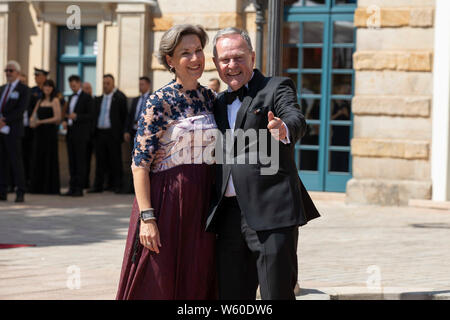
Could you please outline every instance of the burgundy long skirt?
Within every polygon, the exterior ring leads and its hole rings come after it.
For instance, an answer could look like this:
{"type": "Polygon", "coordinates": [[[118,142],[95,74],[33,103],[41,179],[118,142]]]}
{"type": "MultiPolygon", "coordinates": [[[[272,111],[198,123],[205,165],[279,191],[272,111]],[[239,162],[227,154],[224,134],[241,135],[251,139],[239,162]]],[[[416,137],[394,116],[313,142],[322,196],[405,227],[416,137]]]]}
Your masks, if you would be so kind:
{"type": "Polygon", "coordinates": [[[116,299],[120,300],[139,299],[187,300],[200,299],[217,299],[217,286],[215,262],[215,234],[204,232],[209,203],[214,170],[211,166],[204,164],[190,164],[178,166],[161,172],[150,174],[151,188],[151,202],[154,209],[160,234],[161,246],[159,255],[140,245],[139,236],[139,209],[136,199],[134,199],[118,290],[116,299]]]}

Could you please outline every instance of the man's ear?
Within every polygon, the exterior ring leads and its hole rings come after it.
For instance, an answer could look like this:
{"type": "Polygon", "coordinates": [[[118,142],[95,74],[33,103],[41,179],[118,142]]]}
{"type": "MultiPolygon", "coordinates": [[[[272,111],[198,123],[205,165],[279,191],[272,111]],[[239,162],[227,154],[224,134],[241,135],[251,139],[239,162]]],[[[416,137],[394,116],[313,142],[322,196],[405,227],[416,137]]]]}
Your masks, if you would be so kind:
{"type": "Polygon", "coordinates": [[[253,69],[255,65],[256,55],[255,51],[252,51],[252,67],[253,69]]]}
{"type": "Polygon", "coordinates": [[[214,56],[213,55],[212,59],[216,67],[216,69],[219,69],[218,62],[217,58],[214,56]]]}

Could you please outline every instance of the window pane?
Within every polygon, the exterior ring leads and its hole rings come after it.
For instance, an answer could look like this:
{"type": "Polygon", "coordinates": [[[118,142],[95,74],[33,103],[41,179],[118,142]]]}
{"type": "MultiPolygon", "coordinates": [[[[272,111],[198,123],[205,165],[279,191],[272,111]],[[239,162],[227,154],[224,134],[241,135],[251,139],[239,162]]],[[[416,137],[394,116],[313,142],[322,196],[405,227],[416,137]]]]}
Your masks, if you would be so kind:
{"type": "Polygon", "coordinates": [[[323,41],[323,22],[319,22],[313,21],[315,22],[304,22],[302,23],[303,27],[303,43],[322,43],[323,41]]]}
{"type": "Polygon", "coordinates": [[[62,88],[62,91],[64,95],[68,95],[72,94],[72,90],[71,90],[69,85],[68,78],[72,75],[78,75],[78,68],[77,64],[64,64],[66,65],[61,65],[60,70],[60,75],[59,79],[60,85],[59,83],[59,88],[62,88]]]}
{"type": "Polygon", "coordinates": [[[306,170],[317,171],[318,169],[318,151],[314,150],[299,150],[300,154],[299,163],[299,169],[302,170],[306,170]]]}
{"type": "Polygon", "coordinates": [[[331,113],[330,111],[331,120],[342,121],[347,121],[351,119],[351,100],[337,99],[333,99],[331,102],[331,113]]]}
{"type": "Polygon", "coordinates": [[[320,99],[302,98],[301,99],[300,103],[302,112],[306,120],[319,120],[320,118],[320,99]]]}
{"type": "Polygon", "coordinates": [[[352,93],[352,75],[350,74],[333,74],[332,83],[332,94],[347,95],[353,94],[352,93]]]}
{"type": "Polygon", "coordinates": [[[83,40],[84,50],[83,54],[88,55],[92,55],[96,54],[96,50],[94,50],[96,43],[97,32],[96,28],[88,28],[84,29],[84,38],[83,40]]]}
{"type": "Polygon", "coordinates": [[[317,146],[319,145],[319,141],[320,125],[318,124],[307,124],[307,130],[305,136],[301,139],[300,143],[303,145],[312,145],[317,146]]]}
{"type": "Polygon", "coordinates": [[[96,88],[96,66],[94,65],[84,65],[83,68],[83,81],[86,82],[90,82],[92,87],[93,93],[95,96],[96,88]]]}
{"type": "Polygon", "coordinates": [[[349,4],[356,4],[357,0],[335,0],[336,5],[349,4]]]}
{"type": "Polygon", "coordinates": [[[299,32],[300,26],[299,22],[285,22],[283,26],[283,40],[284,44],[297,44],[299,41],[299,32]]]}
{"type": "Polygon", "coordinates": [[[307,48],[303,49],[303,57],[302,55],[303,63],[303,68],[319,68],[319,70],[322,66],[322,48],[307,48]]]}
{"type": "Polygon", "coordinates": [[[343,151],[332,151],[330,152],[329,165],[329,171],[340,172],[349,172],[349,152],[343,151]]]}
{"type": "Polygon", "coordinates": [[[333,24],[333,42],[336,43],[353,43],[354,41],[354,27],[353,22],[349,21],[335,21],[333,24]]]}
{"type": "Polygon", "coordinates": [[[75,29],[73,30],[65,29],[61,29],[60,38],[61,53],[63,54],[70,55],[78,55],[79,53],[79,47],[78,49],[79,41],[79,33],[80,31],[75,29]]]}
{"type": "Polygon", "coordinates": [[[285,47],[283,50],[283,67],[284,69],[291,68],[298,68],[298,48],[294,47],[285,47]]]}
{"type": "Polygon", "coordinates": [[[352,59],[353,49],[351,48],[333,48],[333,68],[336,69],[352,69],[352,59]]]}
{"type": "Polygon", "coordinates": [[[312,94],[320,94],[321,92],[321,75],[319,74],[303,74],[302,77],[302,88],[301,92],[303,93],[312,94]]]}
{"type": "Polygon", "coordinates": [[[313,6],[324,5],[326,1],[324,0],[306,0],[305,4],[307,5],[305,6],[313,6]]]}
{"type": "Polygon", "coordinates": [[[349,126],[331,126],[330,137],[330,145],[333,146],[350,146],[350,140],[349,138],[350,130],[349,126]]]}

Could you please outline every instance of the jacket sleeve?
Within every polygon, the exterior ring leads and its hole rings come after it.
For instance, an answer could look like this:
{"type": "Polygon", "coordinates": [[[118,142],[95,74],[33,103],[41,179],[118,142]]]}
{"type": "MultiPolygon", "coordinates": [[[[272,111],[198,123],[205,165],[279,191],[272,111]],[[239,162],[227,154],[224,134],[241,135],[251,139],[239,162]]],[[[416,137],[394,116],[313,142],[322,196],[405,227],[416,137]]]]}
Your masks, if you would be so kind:
{"type": "Polygon", "coordinates": [[[286,125],[288,127],[291,143],[295,143],[305,135],[307,126],[303,115],[299,106],[295,86],[291,79],[287,78],[283,78],[283,80],[274,92],[274,112],[275,116],[280,118],[286,125]]]}
{"type": "Polygon", "coordinates": [[[20,90],[16,90],[19,92],[19,98],[16,106],[6,115],[5,116],[5,121],[7,125],[10,125],[15,122],[24,120],[23,119],[23,115],[26,109],[28,108],[30,100],[30,93],[31,95],[30,89],[26,86],[22,86],[20,90]]]}

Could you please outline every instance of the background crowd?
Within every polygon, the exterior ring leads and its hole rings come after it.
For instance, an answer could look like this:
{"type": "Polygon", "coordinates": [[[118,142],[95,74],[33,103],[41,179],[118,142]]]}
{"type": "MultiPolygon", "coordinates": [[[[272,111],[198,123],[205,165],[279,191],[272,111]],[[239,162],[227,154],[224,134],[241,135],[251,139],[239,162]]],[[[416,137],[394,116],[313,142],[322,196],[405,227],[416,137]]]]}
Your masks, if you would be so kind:
{"type": "MultiPolygon", "coordinates": [[[[36,85],[30,89],[27,85],[27,76],[21,73],[20,65],[15,61],[9,61],[4,71],[6,75],[7,83],[0,87],[0,201],[7,201],[7,193],[16,192],[16,202],[23,202],[25,192],[41,194],[60,194],[60,186],[58,134],[66,135],[66,141],[70,179],[68,191],[60,195],[79,197],[84,195],[84,188],[89,193],[98,193],[108,190],[117,193],[134,193],[131,168],[124,170],[122,160],[122,143],[127,143],[132,151],[139,115],[151,91],[151,81],[149,77],[143,76],[139,78],[139,96],[129,99],[115,84],[114,76],[110,74],[103,75],[103,93],[99,96],[94,96],[90,82],[82,82],[78,75],[71,75],[68,80],[72,94],[65,98],[52,80],[48,78],[49,71],[35,68],[34,78],[36,85]],[[90,180],[91,170],[91,159],[95,155],[95,171],[93,184],[90,180]]],[[[208,86],[218,93],[220,89],[220,80],[211,78],[208,86]]]]}

